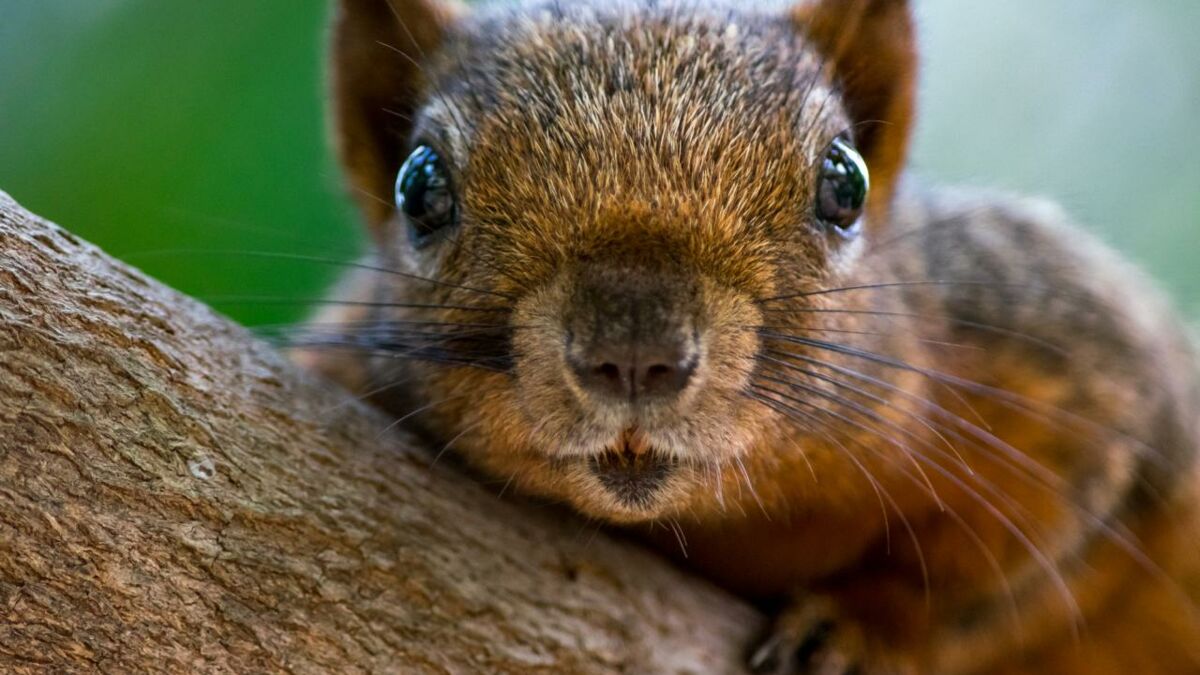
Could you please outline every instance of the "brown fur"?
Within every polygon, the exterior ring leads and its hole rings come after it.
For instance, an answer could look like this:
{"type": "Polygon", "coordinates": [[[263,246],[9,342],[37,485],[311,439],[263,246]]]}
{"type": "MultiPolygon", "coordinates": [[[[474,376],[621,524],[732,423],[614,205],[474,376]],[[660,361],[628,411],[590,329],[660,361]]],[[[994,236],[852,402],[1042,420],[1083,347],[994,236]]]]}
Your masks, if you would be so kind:
{"type": "Polygon", "coordinates": [[[1183,673],[1200,671],[1195,454],[1200,403],[1192,349],[1153,289],[1116,257],[1042,202],[904,187],[900,177],[913,116],[915,50],[909,11],[903,0],[824,0],[783,11],[697,3],[532,3],[467,13],[425,0],[343,0],[334,33],[334,102],[341,153],[379,244],[368,264],[410,276],[358,270],[335,296],[364,304],[335,308],[319,320],[376,337],[404,321],[469,324],[474,334],[441,333],[438,348],[471,368],[368,351],[305,351],[299,357],[419,425],[485,475],[525,493],[562,501],[591,517],[632,528],[720,583],[754,598],[790,597],[771,645],[794,650],[817,632],[797,669],[810,672],[911,673],[1183,673]],[[607,334],[585,318],[608,287],[615,297],[653,295],[657,330],[696,329],[703,359],[678,400],[623,406],[602,406],[567,373],[565,333],[607,334]],[[395,211],[383,207],[407,147],[417,138],[434,141],[453,166],[464,220],[447,240],[416,251],[395,211]],[[866,236],[851,242],[817,227],[812,218],[817,166],[831,139],[849,129],[873,171],[866,236]],[[632,503],[599,483],[589,463],[634,436],[638,455],[667,466],[661,485],[632,503]]]}

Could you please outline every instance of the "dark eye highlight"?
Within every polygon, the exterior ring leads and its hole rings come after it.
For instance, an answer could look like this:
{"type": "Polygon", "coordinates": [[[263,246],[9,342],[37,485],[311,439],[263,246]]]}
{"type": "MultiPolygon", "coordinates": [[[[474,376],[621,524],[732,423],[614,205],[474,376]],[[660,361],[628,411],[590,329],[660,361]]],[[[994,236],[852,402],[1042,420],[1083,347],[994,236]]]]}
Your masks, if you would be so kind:
{"type": "Polygon", "coordinates": [[[822,163],[816,197],[816,213],[818,218],[841,235],[848,236],[857,233],[869,189],[869,174],[865,160],[845,139],[837,138],[832,143],[822,163]]]}
{"type": "Polygon", "coordinates": [[[440,155],[429,145],[421,144],[416,147],[401,167],[398,174],[395,191],[396,206],[405,217],[414,240],[417,244],[424,243],[434,233],[457,224],[458,218],[458,204],[448,169],[440,155]]]}

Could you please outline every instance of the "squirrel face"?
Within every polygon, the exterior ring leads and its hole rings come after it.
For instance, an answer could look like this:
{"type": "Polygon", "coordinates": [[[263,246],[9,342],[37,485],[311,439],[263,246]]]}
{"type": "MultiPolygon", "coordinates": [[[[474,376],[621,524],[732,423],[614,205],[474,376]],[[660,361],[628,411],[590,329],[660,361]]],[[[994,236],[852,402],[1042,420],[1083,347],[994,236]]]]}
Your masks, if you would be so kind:
{"type": "MultiPolygon", "coordinates": [[[[517,11],[501,8],[471,16],[441,3],[344,0],[335,35],[335,90],[342,156],[364,200],[383,265],[404,275],[380,282],[378,325],[404,322],[472,329],[438,344],[439,363],[375,363],[376,376],[408,378],[413,399],[437,403],[419,419],[480,469],[531,492],[564,500],[589,515],[621,522],[667,517],[711,503],[714,476],[785,431],[770,409],[753,402],[748,385],[762,352],[763,300],[820,287],[856,265],[862,223],[884,215],[906,136],[912,89],[907,80],[848,79],[839,70],[859,57],[842,26],[853,18],[855,42],[888,17],[889,2],[822,3],[775,14],[644,2],[588,4],[533,3],[517,11]],[[379,197],[394,192],[397,208],[384,208],[379,197]],[[876,182],[869,201],[866,192],[868,164],[876,182]]],[[[869,48],[892,50],[911,67],[906,33],[898,45],[881,39],[869,48]]]]}

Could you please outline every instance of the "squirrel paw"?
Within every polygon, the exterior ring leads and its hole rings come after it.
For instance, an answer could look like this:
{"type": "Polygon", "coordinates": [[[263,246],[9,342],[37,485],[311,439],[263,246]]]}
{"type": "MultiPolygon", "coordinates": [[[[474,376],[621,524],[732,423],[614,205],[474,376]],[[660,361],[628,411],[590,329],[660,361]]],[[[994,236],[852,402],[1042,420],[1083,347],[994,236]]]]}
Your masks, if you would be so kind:
{"type": "Polygon", "coordinates": [[[749,655],[747,665],[752,673],[775,675],[868,675],[865,665],[866,647],[862,632],[856,624],[843,620],[830,599],[820,596],[808,596],[794,601],[775,618],[766,637],[753,648],[749,655]]]}

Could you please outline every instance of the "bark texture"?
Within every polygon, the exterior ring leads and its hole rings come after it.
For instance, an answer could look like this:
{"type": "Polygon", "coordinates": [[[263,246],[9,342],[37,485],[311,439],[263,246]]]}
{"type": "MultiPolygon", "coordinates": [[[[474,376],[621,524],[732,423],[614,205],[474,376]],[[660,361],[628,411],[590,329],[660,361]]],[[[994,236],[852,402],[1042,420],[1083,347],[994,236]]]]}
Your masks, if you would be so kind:
{"type": "Polygon", "coordinates": [[[0,671],[413,672],[737,672],[742,647],[761,624],[756,612],[634,547],[608,538],[554,511],[506,503],[396,433],[381,433],[389,421],[298,369],[241,328],[25,211],[0,192],[0,671]]]}

